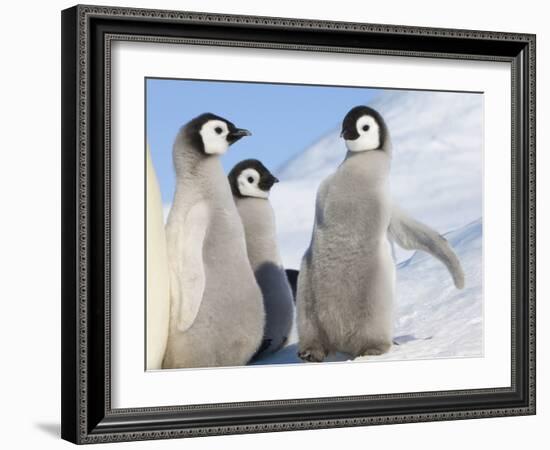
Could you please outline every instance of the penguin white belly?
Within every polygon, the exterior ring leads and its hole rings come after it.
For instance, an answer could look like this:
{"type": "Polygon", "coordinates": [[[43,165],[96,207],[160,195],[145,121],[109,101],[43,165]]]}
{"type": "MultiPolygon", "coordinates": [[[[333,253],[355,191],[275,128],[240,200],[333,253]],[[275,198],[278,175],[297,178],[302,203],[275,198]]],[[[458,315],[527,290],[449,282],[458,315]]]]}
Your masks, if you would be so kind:
{"type": "Polygon", "coordinates": [[[147,234],[146,239],[147,243],[146,260],[147,285],[146,318],[147,327],[146,332],[146,367],[149,371],[161,368],[166,348],[168,333],[170,303],[169,288],[169,277],[167,256],[166,239],[164,227],[163,210],[160,191],[155,171],[151,159],[148,146],[146,159],[147,171],[147,215],[146,219],[147,227],[147,234]]]}

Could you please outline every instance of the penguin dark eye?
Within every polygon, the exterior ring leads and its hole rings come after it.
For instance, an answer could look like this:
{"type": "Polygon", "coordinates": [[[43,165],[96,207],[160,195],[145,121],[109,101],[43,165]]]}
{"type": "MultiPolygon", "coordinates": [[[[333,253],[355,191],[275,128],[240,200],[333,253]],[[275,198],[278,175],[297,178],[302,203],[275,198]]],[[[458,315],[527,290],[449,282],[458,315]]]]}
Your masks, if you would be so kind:
{"type": "Polygon", "coordinates": [[[221,127],[217,127],[216,126],[215,131],[217,134],[221,134],[223,130],[222,129],[221,127]]]}
{"type": "Polygon", "coordinates": [[[253,183],[254,180],[253,177],[248,177],[247,180],[249,183],[253,183]]]}
{"type": "Polygon", "coordinates": [[[370,126],[368,125],[364,125],[362,128],[363,131],[368,131],[370,128],[370,126]]]}

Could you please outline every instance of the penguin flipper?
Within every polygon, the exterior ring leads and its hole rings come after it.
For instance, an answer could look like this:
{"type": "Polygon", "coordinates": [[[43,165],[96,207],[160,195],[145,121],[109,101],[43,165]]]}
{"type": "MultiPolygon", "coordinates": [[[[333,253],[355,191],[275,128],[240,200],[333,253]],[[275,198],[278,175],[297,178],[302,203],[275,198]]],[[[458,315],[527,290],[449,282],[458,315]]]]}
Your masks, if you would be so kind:
{"type": "Polygon", "coordinates": [[[205,286],[205,273],[203,261],[203,244],[208,223],[208,209],[204,203],[197,203],[191,208],[186,216],[181,241],[176,244],[181,251],[180,256],[171,266],[171,291],[173,311],[176,315],[176,326],[181,333],[189,329],[196,319],[203,297],[205,286]]]}
{"type": "Polygon", "coordinates": [[[324,217],[323,213],[325,208],[326,199],[328,192],[330,181],[331,183],[332,176],[330,176],[322,181],[319,187],[316,195],[315,212],[315,226],[319,226],[324,224],[324,217]]]}
{"type": "Polygon", "coordinates": [[[408,250],[421,250],[430,254],[439,260],[446,266],[452,277],[455,285],[459,289],[463,289],[465,281],[464,278],[464,273],[458,258],[446,239],[435,231],[424,224],[413,219],[395,205],[392,210],[392,215],[388,231],[391,238],[401,247],[408,250]]]}

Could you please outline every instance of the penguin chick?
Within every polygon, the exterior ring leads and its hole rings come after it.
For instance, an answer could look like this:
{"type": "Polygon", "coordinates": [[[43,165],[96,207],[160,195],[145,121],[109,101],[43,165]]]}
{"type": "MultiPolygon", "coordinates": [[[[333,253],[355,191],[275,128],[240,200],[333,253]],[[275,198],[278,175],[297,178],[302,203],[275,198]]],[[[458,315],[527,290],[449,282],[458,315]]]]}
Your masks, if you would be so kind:
{"type": "Polygon", "coordinates": [[[318,190],[315,222],[311,244],[304,256],[298,279],[297,298],[297,314],[299,338],[299,357],[307,361],[322,361],[328,353],[336,351],[347,353],[354,357],[364,355],[378,355],[388,351],[392,345],[393,311],[395,283],[395,267],[392,260],[389,239],[408,249],[419,249],[427,252],[444,263],[452,276],[456,287],[460,289],[464,286],[464,274],[458,259],[445,239],[433,230],[408,216],[396,206],[391,204],[388,181],[391,158],[391,143],[388,129],[381,115],[370,107],[358,106],[349,111],[343,121],[341,134],[348,150],[346,158],[334,174],[325,179],[318,190]]]}
{"type": "Polygon", "coordinates": [[[287,340],[292,326],[294,314],[294,305],[292,292],[287,278],[277,246],[275,221],[274,212],[268,199],[270,190],[278,181],[260,161],[253,159],[248,159],[238,163],[229,173],[228,177],[235,203],[244,227],[249,261],[262,291],[266,316],[266,322],[262,344],[256,356],[272,353],[281,348],[287,340]]]}
{"type": "Polygon", "coordinates": [[[389,176],[391,157],[391,142],[386,124],[378,112],[366,106],[358,106],[349,111],[343,121],[341,134],[348,150],[346,157],[336,171],[322,182],[317,193],[315,218],[311,242],[302,260],[297,289],[297,320],[299,340],[298,356],[305,361],[320,362],[330,353],[343,352],[353,357],[386,353],[391,348],[392,336],[395,269],[387,236],[391,215],[391,201],[389,185],[389,176]]]}
{"type": "Polygon", "coordinates": [[[261,344],[265,318],[262,294],[248,260],[244,230],[219,158],[233,143],[250,134],[247,130],[237,128],[230,121],[208,112],[195,118],[181,128],[177,135],[173,148],[173,158],[176,175],[176,186],[173,203],[166,224],[171,300],[169,334],[163,368],[177,368],[244,365],[249,361],[261,344]]]}

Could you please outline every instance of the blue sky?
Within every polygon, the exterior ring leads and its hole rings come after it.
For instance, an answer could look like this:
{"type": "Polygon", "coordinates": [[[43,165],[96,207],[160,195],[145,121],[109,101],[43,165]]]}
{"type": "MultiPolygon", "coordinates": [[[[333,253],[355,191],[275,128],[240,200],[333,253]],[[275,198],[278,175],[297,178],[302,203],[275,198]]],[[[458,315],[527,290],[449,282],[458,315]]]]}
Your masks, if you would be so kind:
{"type": "Polygon", "coordinates": [[[328,132],[338,127],[346,113],[355,105],[368,103],[376,93],[376,89],[231,82],[152,79],[147,79],[146,101],[147,113],[146,133],[160,185],[164,203],[171,203],[174,189],[174,173],[172,165],[172,144],[180,127],[195,116],[205,112],[211,112],[232,121],[237,127],[246,128],[252,132],[252,136],[244,138],[232,146],[221,159],[226,173],[238,162],[247,158],[257,158],[275,174],[280,166],[328,132]]]}

